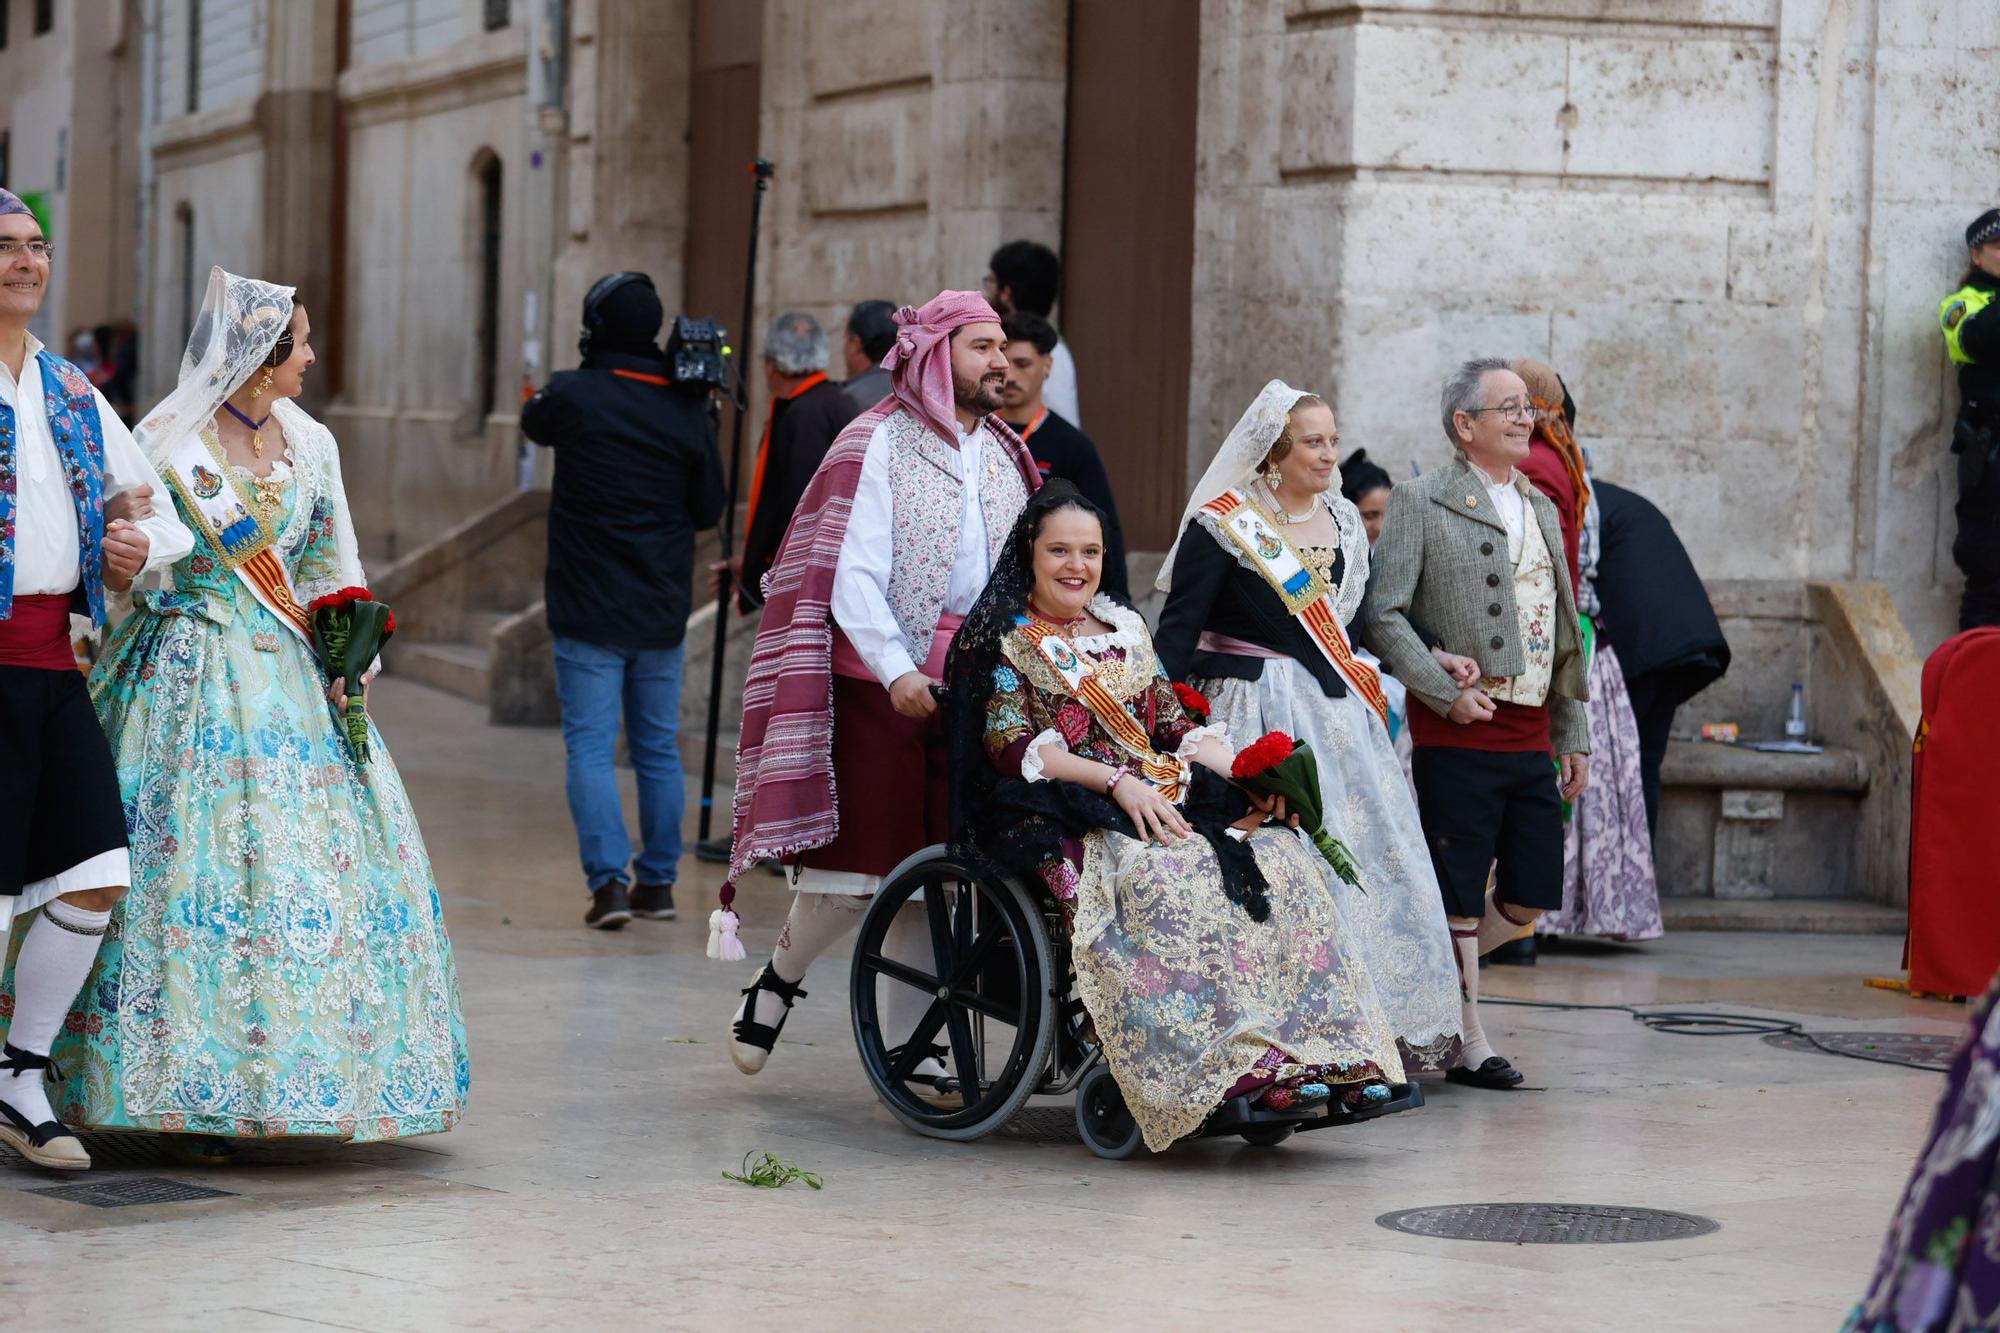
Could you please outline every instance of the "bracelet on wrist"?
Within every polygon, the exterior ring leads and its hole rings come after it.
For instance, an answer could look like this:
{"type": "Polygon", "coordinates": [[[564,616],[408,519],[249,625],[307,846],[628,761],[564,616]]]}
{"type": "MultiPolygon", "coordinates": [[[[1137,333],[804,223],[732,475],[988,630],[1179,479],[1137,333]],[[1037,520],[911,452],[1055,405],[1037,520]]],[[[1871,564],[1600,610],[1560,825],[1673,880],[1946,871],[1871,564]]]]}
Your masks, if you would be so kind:
{"type": "Polygon", "coordinates": [[[1123,769],[1114,770],[1105,785],[1104,792],[1107,797],[1111,796],[1120,782],[1125,778],[1126,774],[1123,769]]]}

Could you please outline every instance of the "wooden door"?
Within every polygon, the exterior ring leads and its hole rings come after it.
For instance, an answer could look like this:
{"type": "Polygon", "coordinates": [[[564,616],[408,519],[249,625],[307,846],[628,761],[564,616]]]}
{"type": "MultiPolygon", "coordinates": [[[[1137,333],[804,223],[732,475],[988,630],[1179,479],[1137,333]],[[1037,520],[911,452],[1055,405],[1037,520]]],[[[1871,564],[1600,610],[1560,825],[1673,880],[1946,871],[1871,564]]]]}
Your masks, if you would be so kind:
{"type": "Polygon", "coordinates": [[[1197,90],[1201,5],[1181,0],[1071,0],[1061,328],[1075,358],[1086,431],[1105,459],[1130,548],[1162,551],[1171,543],[1185,498],[1191,340],[1197,90]],[[1135,58],[1134,33],[1144,33],[1144,58],[1135,58]]]}
{"type": "Polygon", "coordinates": [[[758,155],[763,0],[697,0],[694,9],[684,313],[716,320],[728,329],[732,345],[744,354],[752,344],[751,331],[738,328],[742,314],[751,200],[750,164],[758,155]]]}

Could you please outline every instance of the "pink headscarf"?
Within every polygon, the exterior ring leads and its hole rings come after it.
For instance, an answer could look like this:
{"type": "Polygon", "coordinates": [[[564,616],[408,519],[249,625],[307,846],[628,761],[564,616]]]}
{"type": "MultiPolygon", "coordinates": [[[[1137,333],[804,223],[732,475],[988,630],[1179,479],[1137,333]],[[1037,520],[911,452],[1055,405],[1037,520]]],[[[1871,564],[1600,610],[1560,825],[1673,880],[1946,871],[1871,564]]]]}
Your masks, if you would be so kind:
{"type": "Polygon", "coordinates": [[[881,364],[891,375],[893,396],[954,447],[959,439],[949,337],[958,327],[981,322],[1000,323],[1000,316],[979,292],[946,290],[920,308],[903,307],[893,315],[898,329],[896,342],[881,364]]]}

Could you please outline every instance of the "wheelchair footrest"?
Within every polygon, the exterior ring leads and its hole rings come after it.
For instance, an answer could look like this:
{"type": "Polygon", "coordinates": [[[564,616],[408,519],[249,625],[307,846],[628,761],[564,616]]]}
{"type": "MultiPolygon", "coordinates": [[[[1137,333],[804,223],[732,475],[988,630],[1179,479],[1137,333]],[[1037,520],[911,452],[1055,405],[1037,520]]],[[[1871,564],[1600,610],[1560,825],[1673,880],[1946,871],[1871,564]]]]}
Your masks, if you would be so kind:
{"type": "Polygon", "coordinates": [[[1200,1132],[1201,1137],[1239,1135],[1246,1129],[1261,1126],[1288,1125],[1299,1131],[1360,1123],[1423,1106],[1424,1098],[1421,1088],[1413,1082],[1393,1086],[1388,1101],[1357,1107],[1348,1107],[1337,1100],[1301,1110],[1277,1111],[1255,1106],[1254,1095],[1236,1097],[1226,1102],[1213,1113],[1200,1132]]]}

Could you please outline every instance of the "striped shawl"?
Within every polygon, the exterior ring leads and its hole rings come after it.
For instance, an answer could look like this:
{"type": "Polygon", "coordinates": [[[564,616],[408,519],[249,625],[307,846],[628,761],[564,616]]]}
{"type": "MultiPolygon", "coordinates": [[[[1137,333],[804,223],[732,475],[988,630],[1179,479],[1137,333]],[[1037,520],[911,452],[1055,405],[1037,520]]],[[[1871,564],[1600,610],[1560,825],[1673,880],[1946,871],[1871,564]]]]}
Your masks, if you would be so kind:
{"type": "MultiPolygon", "coordinates": [[[[725,908],[733,902],[735,880],[754,863],[767,858],[783,858],[829,844],[838,832],[838,799],[832,765],[832,596],[836,569],[868,445],[877,427],[895,412],[910,410],[892,398],[863,413],[841,432],[807,487],[764,586],[765,606],[746,679],[734,794],[734,829],[728,878],[720,897],[725,908]]],[[[986,417],[984,428],[1034,491],[1040,480],[1034,461],[1019,437],[995,416],[986,417]]]]}

